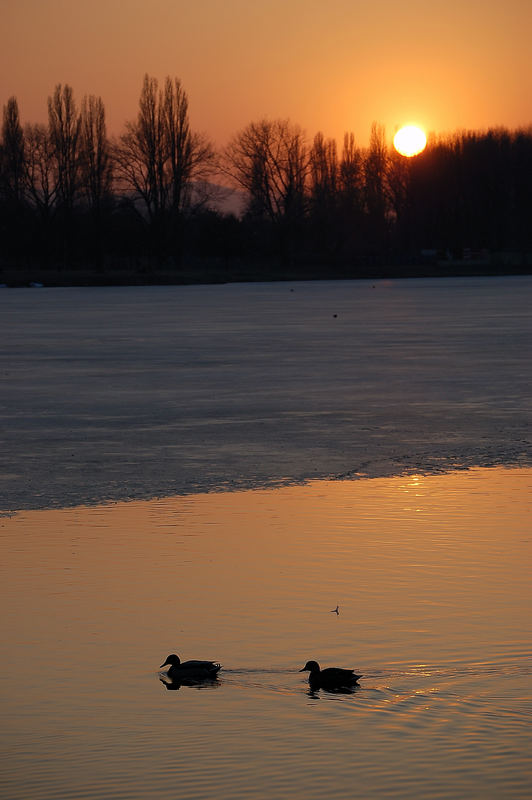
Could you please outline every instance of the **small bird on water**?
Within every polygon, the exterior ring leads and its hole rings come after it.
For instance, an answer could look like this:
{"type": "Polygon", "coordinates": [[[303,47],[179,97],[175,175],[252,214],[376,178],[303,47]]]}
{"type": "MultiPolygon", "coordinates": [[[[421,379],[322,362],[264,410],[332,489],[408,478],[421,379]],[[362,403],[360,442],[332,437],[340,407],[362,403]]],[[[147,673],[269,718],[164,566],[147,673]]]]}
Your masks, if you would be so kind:
{"type": "Polygon", "coordinates": [[[170,654],[165,661],[160,667],[160,670],[170,664],[167,675],[174,680],[184,679],[187,680],[203,680],[214,679],[221,668],[220,663],[209,661],[195,660],[191,660],[181,663],[179,657],[175,654],[170,654]]]}
{"type": "Polygon", "coordinates": [[[318,662],[312,660],[307,662],[300,672],[309,671],[309,683],[312,688],[338,689],[345,688],[349,688],[355,686],[362,675],[355,674],[354,670],[332,667],[321,670],[318,662]]]}
{"type": "Polygon", "coordinates": [[[335,609],[331,610],[330,613],[337,613],[335,614],[339,615],[339,605],[337,605],[335,609]]]}

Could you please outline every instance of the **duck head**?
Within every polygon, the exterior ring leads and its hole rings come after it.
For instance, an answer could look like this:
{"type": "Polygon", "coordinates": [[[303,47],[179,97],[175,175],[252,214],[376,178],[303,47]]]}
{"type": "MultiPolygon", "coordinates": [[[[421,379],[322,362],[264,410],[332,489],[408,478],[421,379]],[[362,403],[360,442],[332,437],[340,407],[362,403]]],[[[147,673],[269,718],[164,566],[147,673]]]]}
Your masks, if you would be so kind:
{"type": "Polygon", "coordinates": [[[310,673],[320,672],[320,667],[318,663],[318,662],[312,660],[307,662],[305,665],[299,672],[308,671],[310,671],[310,673]]]}
{"type": "Polygon", "coordinates": [[[165,661],[160,667],[160,669],[168,665],[174,666],[178,667],[180,665],[180,661],[179,657],[175,654],[170,654],[165,661]]]}

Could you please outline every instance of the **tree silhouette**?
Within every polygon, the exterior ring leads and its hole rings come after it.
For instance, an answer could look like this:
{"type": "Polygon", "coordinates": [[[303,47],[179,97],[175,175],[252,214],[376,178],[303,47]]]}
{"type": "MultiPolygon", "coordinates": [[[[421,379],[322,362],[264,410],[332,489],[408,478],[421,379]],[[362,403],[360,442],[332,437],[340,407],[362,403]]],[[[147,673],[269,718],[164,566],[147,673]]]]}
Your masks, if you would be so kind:
{"type": "Polygon", "coordinates": [[[278,119],[273,121],[265,120],[251,124],[234,136],[225,150],[225,171],[239,187],[245,190],[248,196],[247,210],[249,215],[259,221],[266,220],[273,224],[277,236],[280,254],[283,258],[292,260],[300,228],[304,218],[306,205],[306,186],[309,167],[309,156],[304,134],[300,127],[287,120],[278,119]]]}
{"type": "Polygon", "coordinates": [[[364,194],[367,216],[367,243],[371,251],[381,251],[385,245],[387,238],[387,215],[388,207],[387,176],[389,161],[384,127],[374,122],[371,128],[369,148],[364,161],[364,194]]]}
{"type": "Polygon", "coordinates": [[[48,98],[48,118],[49,140],[53,151],[55,164],[57,197],[62,223],[62,260],[64,269],[72,259],[73,244],[73,211],[79,189],[80,175],[80,142],[81,118],[75,103],[72,88],[68,85],[57,84],[53,96],[48,98]]]}
{"type": "Polygon", "coordinates": [[[115,149],[116,171],[119,178],[142,217],[146,219],[150,228],[153,248],[160,260],[169,248],[175,260],[179,261],[180,229],[182,217],[193,205],[195,184],[206,181],[214,166],[214,149],[203,135],[191,131],[188,116],[188,98],[178,79],[166,78],[164,88],[159,91],[157,78],[145,75],[139,102],[139,111],[136,121],[126,123],[126,130],[115,149]],[[143,213],[138,206],[139,201],[142,205],[143,213]]]}
{"type": "Polygon", "coordinates": [[[79,186],[80,144],[81,118],[77,110],[72,89],[69,85],[57,84],[53,96],[48,98],[48,109],[49,135],[55,158],[57,174],[57,187],[60,203],[67,213],[71,215],[79,186]]]}
{"type": "Polygon", "coordinates": [[[335,259],[339,244],[339,227],[338,222],[340,172],[335,139],[325,139],[320,131],[314,138],[309,154],[310,230],[314,244],[322,254],[335,259]]]}
{"type": "Polygon", "coordinates": [[[43,221],[50,221],[57,202],[58,185],[56,181],[56,173],[54,161],[54,151],[50,141],[47,128],[41,124],[27,124],[24,130],[26,159],[25,168],[25,181],[26,195],[29,201],[37,211],[43,221]]]}
{"type": "Polygon", "coordinates": [[[362,154],[360,150],[356,145],[353,133],[345,132],[339,170],[339,225],[342,242],[342,254],[345,260],[355,258],[361,245],[363,217],[364,211],[364,168],[362,154]]]}
{"type": "Polygon", "coordinates": [[[83,97],[81,113],[80,160],[80,185],[89,207],[95,218],[100,218],[104,204],[109,200],[112,189],[112,173],[113,167],[110,150],[110,144],[106,133],[105,110],[102,99],[93,95],[83,97]]]}
{"type": "Polygon", "coordinates": [[[0,191],[3,198],[8,202],[17,205],[21,204],[23,199],[24,185],[25,154],[24,147],[24,138],[19,113],[18,104],[15,97],[10,97],[3,109],[3,118],[1,138],[2,144],[0,152],[0,191]]]}
{"type": "Polygon", "coordinates": [[[103,266],[104,252],[103,236],[104,232],[104,219],[113,206],[112,197],[113,163],[111,156],[110,145],[106,132],[105,111],[102,99],[93,95],[83,97],[81,113],[80,148],[80,188],[88,206],[90,219],[89,233],[85,247],[91,252],[99,268],[103,266]]]}
{"type": "Polygon", "coordinates": [[[69,268],[69,279],[114,281],[105,271],[123,270],[125,280],[149,280],[197,280],[300,275],[311,277],[396,275],[508,269],[527,272],[532,265],[532,128],[514,130],[460,131],[443,136],[431,135],[424,151],[410,160],[393,151],[382,126],[373,122],[368,148],[358,148],[352,133],[345,133],[340,155],[335,141],[318,132],[309,145],[301,128],[287,119],[259,120],[238,131],[218,158],[206,137],[191,130],[187,95],[178,79],[167,77],[160,88],[156,78],[144,76],[137,117],[112,144],[107,137],[103,100],[93,95],[84,96],[79,113],[71,86],[58,84],[48,100],[48,124],[21,124],[17,99],[11,96],[3,107],[0,135],[0,269],[40,269],[41,265],[69,268]],[[228,181],[246,198],[244,212],[231,214],[212,202],[219,191],[212,183],[228,181]]]}
{"type": "Polygon", "coordinates": [[[20,259],[20,240],[24,238],[24,227],[27,221],[24,204],[24,186],[25,152],[23,132],[20,120],[18,105],[15,97],[10,97],[3,109],[3,116],[0,143],[0,231],[6,250],[17,263],[20,259]]]}

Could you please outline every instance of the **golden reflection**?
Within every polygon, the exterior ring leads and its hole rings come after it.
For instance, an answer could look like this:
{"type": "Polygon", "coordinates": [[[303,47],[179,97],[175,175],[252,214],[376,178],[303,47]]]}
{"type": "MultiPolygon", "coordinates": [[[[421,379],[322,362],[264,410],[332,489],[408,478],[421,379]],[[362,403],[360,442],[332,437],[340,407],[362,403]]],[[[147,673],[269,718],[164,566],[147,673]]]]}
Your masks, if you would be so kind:
{"type": "Polygon", "coordinates": [[[418,489],[423,488],[423,482],[426,476],[420,475],[412,475],[408,477],[408,481],[399,488],[405,492],[409,492],[413,489],[418,489]]]}
{"type": "Polygon", "coordinates": [[[13,653],[30,641],[44,657],[52,657],[54,642],[69,641],[69,648],[85,650],[89,641],[109,650],[101,660],[113,662],[122,647],[133,660],[157,665],[160,651],[177,651],[184,660],[199,652],[228,666],[295,665],[312,657],[355,664],[360,671],[391,659],[422,665],[459,653],[490,660],[494,647],[504,649],[506,642],[522,642],[531,629],[529,569],[530,555],[528,497],[532,471],[493,469],[434,476],[327,482],[269,490],[211,494],[89,508],[27,512],[1,520],[5,556],[1,579],[5,601],[4,639],[13,653]],[[411,507],[405,506],[404,491],[421,493],[411,507]],[[330,613],[338,604],[340,615],[330,613]]]}
{"type": "MultiPolygon", "coordinates": [[[[51,764],[58,783],[39,796],[61,796],[62,786],[75,785],[85,764],[86,797],[101,797],[101,783],[90,784],[95,763],[109,775],[130,776],[139,797],[153,796],[152,786],[141,783],[145,773],[171,776],[162,794],[175,795],[176,779],[192,775],[184,794],[211,797],[219,790],[221,764],[232,779],[244,761],[252,782],[265,764],[281,763],[284,781],[287,755],[300,742],[301,761],[289,762],[306,797],[313,792],[303,781],[308,773],[308,752],[321,753],[329,773],[341,774],[347,765],[345,797],[362,769],[369,781],[389,770],[374,797],[393,795],[398,777],[415,775],[414,795],[421,785],[434,795],[451,773],[461,776],[472,751],[487,784],[500,778],[506,764],[505,784],[528,787],[529,765],[519,754],[528,752],[529,730],[523,709],[529,696],[532,625],[530,578],[531,547],[529,501],[532,470],[491,469],[436,476],[324,482],[303,486],[21,514],[0,520],[3,553],[0,566],[3,723],[13,752],[12,768],[18,782],[34,763],[28,786],[38,786],[42,763],[51,764]],[[191,686],[160,681],[158,667],[164,652],[219,661],[224,665],[214,683],[191,686]],[[359,687],[344,693],[312,690],[298,669],[310,658],[354,668],[362,674],[359,687]],[[388,754],[396,755],[403,773],[382,761],[383,741],[388,754]],[[437,787],[430,782],[442,751],[446,759],[437,787]],[[196,790],[208,769],[213,777],[207,791],[196,790]],[[353,752],[353,730],[364,732],[353,752]]],[[[472,797],[471,783],[458,778],[453,797],[472,797]]]]}
{"type": "MultiPolygon", "coordinates": [[[[425,498],[425,480],[426,476],[414,474],[409,476],[407,482],[403,484],[399,487],[399,491],[404,494],[411,495],[416,498],[425,498]]],[[[406,511],[412,511],[417,514],[423,513],[425,510],[422,506],[417,505],[412,507],[408,506],[403,508],[406,511]]]]}

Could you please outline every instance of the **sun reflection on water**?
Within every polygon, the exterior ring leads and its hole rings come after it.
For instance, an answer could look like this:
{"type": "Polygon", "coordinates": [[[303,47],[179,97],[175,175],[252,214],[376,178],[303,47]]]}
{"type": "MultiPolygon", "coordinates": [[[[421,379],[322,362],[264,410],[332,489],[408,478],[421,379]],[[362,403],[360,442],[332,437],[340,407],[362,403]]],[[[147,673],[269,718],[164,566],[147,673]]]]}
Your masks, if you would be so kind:
{"type": "Polygon", "coordinates": [[[184,793],[202,800],[212,797],[253,800],[303,795],[319,800],[326,777],[334,772],[337,798],[349,796],[355,780],[375,789],[364,797],[396,796],[395,787],[404,786],[403,797],[436,796],[442,784],[450,788],[447,798],[487,796],[493,783],[500,797],[527,797],[525,753],[530,752],[530,696],[532,619],[530,595],[529,494],[532,470],[493,470],[323,483],[301,486],[22,514],[2,519],[3,560],[0,569],[4,613],[0,630],[4,740],[9,748],[9,798],[24,799],[27,779],[40,799],[62,796],[61,788],[78,779],[88,800],[120,793],[134,800],[175,796],[176,775],[184,793]],[[165,690],[156,671],[168,651],[187,658],[213,659],[224,664],[213,691],[165,690]],[[358,691],[345,695],[323,692],[310,698],[306,679],[296,671],[310,658],[326,666],[353,668],[363,675],[358,691]],[[92,782],[95,763],[106,776],[107,785],[92,782]],[[235,796],[234,775],[242,782],[235,796]],[[35,680],[35,652],[40,672],[35,680]]]}

